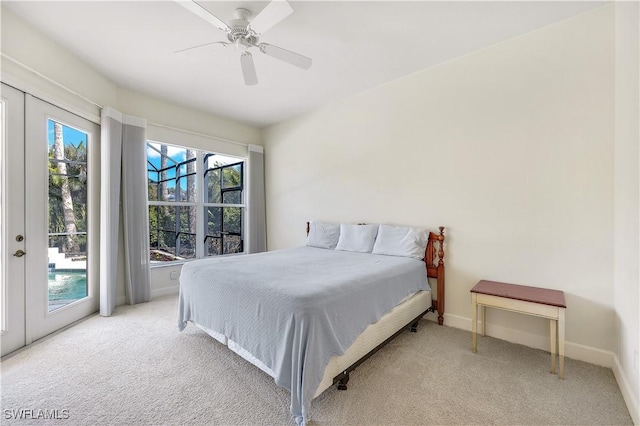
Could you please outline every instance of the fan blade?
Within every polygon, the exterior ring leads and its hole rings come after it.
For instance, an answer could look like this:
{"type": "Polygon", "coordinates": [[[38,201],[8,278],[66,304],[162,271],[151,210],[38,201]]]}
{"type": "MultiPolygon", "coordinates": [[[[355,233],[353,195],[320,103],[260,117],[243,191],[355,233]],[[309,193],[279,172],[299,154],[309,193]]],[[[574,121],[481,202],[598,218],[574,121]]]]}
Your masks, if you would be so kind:
{"type": "Polygon", "coordinates": [[[289,3],[285,0],[273,0],[253,19],[252,19],[248,27],[257,35],[260,35],[267,31],[292,13],[293,9],[289,3]]]}
{"type": "Polygon", "coordinates": [[[312,64],[312,59],[294,52],[272,45],[265,43],[261,43],[259,46],[260,50],[265,54],[281,60],[286,62],[290,64],[301,68],[306,70],[309,69],[312,64]]]}
{"type": "Polygon", "coordinates": [[[244,80],[246,85],[254,85],[258,83],[257,77],[255,69],[254,62],[252,56],[250,52],[243,52],[240,58],[241,64],[244,80]]]}
{"type": "Polygon", "coordinates": [[[230,27],[224,22],[194,1],[176,1],[177,3],[194,14],[198,16],[216,27],[221,30],[227,32],[231,31],[230,27]]]}
{"type": "Polygon", "coordinates": [[[207,46],[216,44],[220,44],[224,47],[225,47],[230,43],[219,41],[215,42],[212,42],[199,45],[186,48],[175,51],[173,52],[176,53],[181,53],[195,49],[207,46]]]}

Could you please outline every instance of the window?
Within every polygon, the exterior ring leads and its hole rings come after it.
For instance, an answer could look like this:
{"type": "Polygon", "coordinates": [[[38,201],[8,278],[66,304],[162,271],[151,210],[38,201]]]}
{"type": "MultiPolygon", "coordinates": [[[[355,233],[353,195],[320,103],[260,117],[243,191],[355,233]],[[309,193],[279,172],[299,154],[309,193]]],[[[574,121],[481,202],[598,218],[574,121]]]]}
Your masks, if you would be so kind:
{"type": "Polygon", "coordinates": [[[48,118],[47,122],[48,138],[48,299],[48,310],[52,311],[89,296],[87,281],[88,235],[88,222],[91,214],[87,197],[88,193],[90,171],[88,167],[88,148],[89,134],[48,118]]]}
{"type": "Polygon", "coordinates": [[[155,142],[148,142],[147,146],[150,246],[150,261],[155,262],[180,261],[211,256],[244,252],[244,217],[245,213],[244,168],[244,160],[205,151],[155,142]]]}

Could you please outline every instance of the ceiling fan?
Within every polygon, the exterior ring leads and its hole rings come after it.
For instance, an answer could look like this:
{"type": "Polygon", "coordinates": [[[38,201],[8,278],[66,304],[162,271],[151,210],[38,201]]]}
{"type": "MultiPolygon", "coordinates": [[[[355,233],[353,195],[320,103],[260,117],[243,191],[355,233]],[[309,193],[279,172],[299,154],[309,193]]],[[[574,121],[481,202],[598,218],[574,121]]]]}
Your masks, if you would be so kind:
{"type": "Polygon", "coordinates": [[[228,24],[218,18],[206,9],[194,1],[176,1],[183,7],[226,33],[228,42],[218,41],[182,49],[175,52],[177,53],[219,43],[224,46],[234,45],[240,52],[240,62],[244,80],[246,85],[256,85],[258,81],[252,55],[249,49],[256,48],[262,53],[306,70],[312,65],[312,59],[280,47],[259,41],[260,36],[292,13],[294,8],[285,0],[273,0],[256,16],[250,20],[252,12],[241,7],[235,10],[235,19],[228,24]]]}

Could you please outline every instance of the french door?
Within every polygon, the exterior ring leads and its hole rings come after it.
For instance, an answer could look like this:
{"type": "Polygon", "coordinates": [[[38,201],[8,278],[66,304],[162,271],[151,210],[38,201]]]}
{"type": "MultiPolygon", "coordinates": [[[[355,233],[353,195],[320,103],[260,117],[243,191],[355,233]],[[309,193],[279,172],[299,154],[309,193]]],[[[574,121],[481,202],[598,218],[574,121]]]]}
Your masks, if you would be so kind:
{"type": "Polygon", "coordinates": [[[0,265],[0,308],[1,334],[0,339],[2,356],[25,345],[25,256],[21,253],[25,251],[24,152],[24,93],[3,84],[0,93],[0,203],[1,208],[0,221],[0,256],[2,261],[0,265]]]}
{"type": "MultiPolygon", "coordinates": [[[[3,240],[9,247],[2,252],[3,264],[8,266],[3,285],[7,298],[2,300],[2,309],[7,318],[17,318],[3,325],[3,332],[8,336],[16,335],[16,342],[6,345],[3,334],[2,351],[3,355],[76,321],[98,310],[98,245],[97,236],[99,207],[94,193],[99,184],[99,125],[29,95],[18,92],[24,99],[23,115],[24,131],[22,139],[17,135],[4,143],[3,176],[9,174],[4,183],[4,188],[23,187],[22,191],[3,192],[3,240]],[[22,331],[18,326],[22,317],[22,331]],[[23,206],[21,215],[18,206],[23,206]]],[[[7,116],[20,115],[12,111],[12,105],[19,109],[17,102],[5,101],[7,116]]],[[[6,92],[14,90],[2,85],[3,100],[6,92]]],[[[7,130],[13,127],[8,120],[7,130]]]]}

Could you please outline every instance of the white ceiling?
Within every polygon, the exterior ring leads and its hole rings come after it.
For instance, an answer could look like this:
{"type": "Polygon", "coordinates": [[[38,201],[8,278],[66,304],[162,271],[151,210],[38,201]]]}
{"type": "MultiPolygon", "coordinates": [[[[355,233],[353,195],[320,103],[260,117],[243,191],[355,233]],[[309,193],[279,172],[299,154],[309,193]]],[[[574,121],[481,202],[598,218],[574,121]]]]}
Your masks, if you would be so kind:
{"type": "MultiPolygon", "coordinates": [[[[226,35],[172,1],[3,1],[3,6],[8,8],[91,65],[121,87],[129,88],[180,104],[261,127],[287,119],[329,103],[499,42],[601,6],[602,2],[552,1],[291,1],[294,13],[264,34],[261,40],[313,58],[313,67],[305,71],[258,52],[253,53],[259,84],[255,86],[244,86],[237,50],[232,47],[209,46],[176,55],[175,50],[224,39],[226,35]]],[[[246,8],[256,14],[266,6],[267,1],[204,1],[198,2],[226,23],[233,18],[233,11],[238,7],[246,8]]]]}

